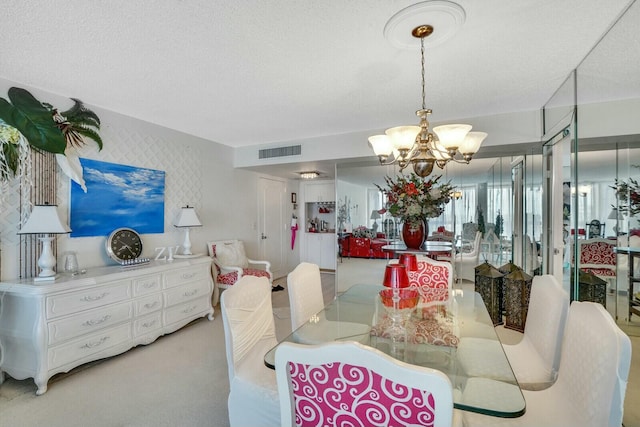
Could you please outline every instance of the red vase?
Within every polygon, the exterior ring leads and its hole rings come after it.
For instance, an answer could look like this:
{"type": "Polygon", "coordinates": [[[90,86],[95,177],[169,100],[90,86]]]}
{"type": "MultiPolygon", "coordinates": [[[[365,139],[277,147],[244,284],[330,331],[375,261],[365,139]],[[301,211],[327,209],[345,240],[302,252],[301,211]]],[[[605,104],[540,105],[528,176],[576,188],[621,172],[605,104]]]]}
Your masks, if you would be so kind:
{"type": "Polygon", "coordinates": [[[426,221],[422,221],[422,223],[420,223],[416,226],[410,227],[408,223],[403,223],[402,234],[403,240],[408,249],[419,249],[424,242],[428,233],[428,225],[426,221]]]}

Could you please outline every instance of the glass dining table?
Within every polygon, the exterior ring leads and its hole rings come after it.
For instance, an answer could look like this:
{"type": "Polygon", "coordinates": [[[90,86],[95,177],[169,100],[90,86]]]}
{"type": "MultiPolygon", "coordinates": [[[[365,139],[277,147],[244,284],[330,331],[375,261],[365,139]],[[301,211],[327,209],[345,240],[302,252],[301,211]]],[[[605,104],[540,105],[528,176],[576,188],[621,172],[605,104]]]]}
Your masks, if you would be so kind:
{"type": "MultiPolygon", "coordinates": [[[[407,363],[439,370],[448,375],[454,390],[454,408],[492,416],[509,418],[518,417],[524,414],[526,406],[524,398],[509,364],[488,312],[479,294],[471,291],[453,290],[451,300],[445,304],[419,306],[406,326],[406,335],[402,342],[387,339],[381,329],[384,309],[380,302],[379,292],[385,287],[377,285],[359,284],[353,286],[333,300],[320,312],[281,341],[308,344],[320,344],[333,341],[356,341],[377,349],[407,363]],[[483,372],[471,378],[465,371],[465,362],[491,355],[494,369],[483,372]],[[474,345],[465,347],[464,355],[458,351],[465,340],[473,340],[474,345]],[[492,375],[493,372],[500,372],[499,378],[492,375]]],[[[274,370],[276,346],[264,355],[264,364],[274,370]]]]}

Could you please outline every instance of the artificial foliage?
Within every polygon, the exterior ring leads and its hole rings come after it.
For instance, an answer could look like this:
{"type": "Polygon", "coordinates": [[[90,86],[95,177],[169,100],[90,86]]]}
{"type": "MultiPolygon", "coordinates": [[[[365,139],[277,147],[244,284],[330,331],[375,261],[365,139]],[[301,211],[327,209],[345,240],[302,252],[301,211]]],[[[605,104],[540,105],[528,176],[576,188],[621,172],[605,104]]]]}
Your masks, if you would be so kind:
{"type": "MultiPolygon", "coordinates": [[[[616,184],[614,187],[619,203],[618,210],[622,212],[627,211],[630,217],[640,213],[640,185],[637,180],[630,178],[626,181],[616,179],[616,184]]],[[[640,166],[633,165],[633,167],[639,168],[640,166]]]]}
{"type": "Polygon", "coordinates": [[[86,144],[86,138],[95,141],[100,151],[104,146],[98,132],[101,120],[78,99],[73,99],[74,105],[66,111],[61,112],[51,104],[37,100],[28,90],[11,86],[7,94],[8,100],[0,97],[0,184],[16,176],[23,176],[28,167],[24,165],[30,161],[29,148],[54,154],[63,171],[73,179],[84,185],[82,178],[76,149],[86,144]]]}
{"type": "Polygon", "coordinates": [[[440,175],[426,180],[412,173],[408,176],[398,175],[395,179],[385,176],[386,187],[381,187],[376,184],[379,190],[387,195],[386,210],[392,216],[401,219],[413,229],[417,228],[423,221],[440,216],[444,211],[444,205],[450,201],[453,188],[449,183],[439,185],[440,175]]]}

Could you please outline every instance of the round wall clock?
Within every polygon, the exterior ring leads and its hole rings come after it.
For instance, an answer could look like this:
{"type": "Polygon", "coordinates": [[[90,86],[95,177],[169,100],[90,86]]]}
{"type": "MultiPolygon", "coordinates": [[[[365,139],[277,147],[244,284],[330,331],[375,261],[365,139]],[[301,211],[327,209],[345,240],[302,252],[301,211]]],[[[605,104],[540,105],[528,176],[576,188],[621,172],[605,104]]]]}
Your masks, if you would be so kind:
{"type": "Polygon", "coordinates": [[[119,228],[112,232],[107,239],[106,244],[106,250],[109,256],[114,260],[119,263],[137,259],[142,253],[143,246],[141,237],[135,230],[128,228],[119,228]]]}

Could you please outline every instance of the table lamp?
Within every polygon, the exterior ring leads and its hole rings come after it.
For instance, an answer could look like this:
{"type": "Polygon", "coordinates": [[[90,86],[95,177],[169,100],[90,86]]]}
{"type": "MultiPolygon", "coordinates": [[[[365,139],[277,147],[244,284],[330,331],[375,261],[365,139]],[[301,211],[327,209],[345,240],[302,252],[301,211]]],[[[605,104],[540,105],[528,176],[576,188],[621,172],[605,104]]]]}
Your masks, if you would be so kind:
{"type": "Polygon", "coordinates": [[[409,286],[409,280],[406,267],[404,264],[387,264],[385,270],[383,285],[390,288],[405,288],[409,286]]]}
{"type": "Polygon", "coordinates": [[[399,263],[405,265],[406,267],[407,272],[413,271],[417,271],[418,270],[417,261],[417,256],[414,254],[406,253],[402,253],[399,259],[399,263]]]}
{"type": "Polygon", "coordinates": [[[182,207],[174,226],[178,228],[185,228],[185,236],[183,244],[183,255],[192,255],[191,249],[190,232],[190,227],[198,227],[202,226],[202,225],[196,213],[194,208],[187,205],[188,206],[182,207]]]}
{"type": "Polygon", "coordinates": [[[373,219],[374,221],[372,228],[374,232],[377,232],[378,226],[377,221],[381,216],[378,210],[373,210],[371,213],[370,219],[373,219]]]}
{"type": "Polygon", "coordinates": [[[607,218],[609,220],[613,220],[617,221],[613,228],[614,232],[617,237],[618,233],[618,222],[624,220],[624,217],[622,213],[616,208],[612,208],[612,209],[607,218]]]}
{"type": "Polygon", "coordinates": [[[41,270],[40,274],[33,281],[55,281],[56,273],[54,269],[56,265],[56,259],[53,254],[51,243],[55,238],[54,234],[66,234],[72,231],[60,218],[56,205],[46,205],[35,205],[27,221],[17,234],[41,234],[47,236],[40,236],[39,239],[43,243],[42,252],[37,262],[41,270]]]}

